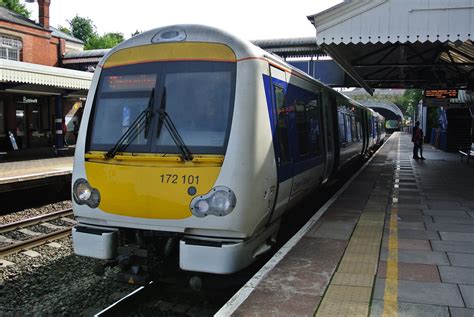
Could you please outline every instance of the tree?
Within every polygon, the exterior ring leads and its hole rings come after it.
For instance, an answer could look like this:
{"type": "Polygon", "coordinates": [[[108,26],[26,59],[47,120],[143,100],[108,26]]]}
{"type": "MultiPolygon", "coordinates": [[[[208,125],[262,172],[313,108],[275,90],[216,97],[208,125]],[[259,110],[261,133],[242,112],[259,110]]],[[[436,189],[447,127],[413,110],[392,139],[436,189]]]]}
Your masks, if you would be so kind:
{"type": "Polygon", "coordinates": [[[399,100],[395,102],[399,107],[402,111],[404,113],[405,117],[413,117],[414,110],[422,98],[423,90],[419,89],[407,89],[399,100]]]}
{"type": "Polygon", "coordinates": [[[81,17],[76,15],[72,20],[68,21],[72,35],[86,43],[92,38],[97,36],[96,28],[93,22],[90,18],[81,17]]]}
{"type": "Polygon", "coordinates": [[[27,10],[25,5],[21,3],[20,4],[20,0],[0,0],[0,6],[6,7],[6,8],[23,16],[27,18],[30,18],[31,12],[27,10]]]}
{"type": "Polygon", "coordinates": [[[123,41],[124,41],[124,37],[122,33],[118,33],[110,32],[112,33],[107,33],[102,36],[98,36],[98,35],[92,37],[86,42],[84,47],[86,50],[111,48],[117,45],[123,41]]]}
{"type": "Polygon", "coordinates": [[[61,25],[59,25],[58,24],[57,29],[60,31],[67,34],[72,35],[71,30],[68,30],[70,29],[66,27],[61,25]]]}

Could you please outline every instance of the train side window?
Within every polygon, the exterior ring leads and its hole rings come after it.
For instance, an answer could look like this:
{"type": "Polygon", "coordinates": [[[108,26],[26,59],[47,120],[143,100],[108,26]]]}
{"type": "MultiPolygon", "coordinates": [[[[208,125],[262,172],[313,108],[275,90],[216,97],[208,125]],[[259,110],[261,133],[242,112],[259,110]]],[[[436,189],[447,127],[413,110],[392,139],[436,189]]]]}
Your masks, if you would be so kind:
{"type": "Polygon", "coordinates": [[[284,89],[281,85],[274,84],[273,86],[275,103],[277,116],[277,130],[280,149],[280,164],[284,164],[289,162],[289,144],[288,133],[289,135],[288,127],[288,123],[287,112],[284,106],[285,95],[284,94],[284,89]]]}

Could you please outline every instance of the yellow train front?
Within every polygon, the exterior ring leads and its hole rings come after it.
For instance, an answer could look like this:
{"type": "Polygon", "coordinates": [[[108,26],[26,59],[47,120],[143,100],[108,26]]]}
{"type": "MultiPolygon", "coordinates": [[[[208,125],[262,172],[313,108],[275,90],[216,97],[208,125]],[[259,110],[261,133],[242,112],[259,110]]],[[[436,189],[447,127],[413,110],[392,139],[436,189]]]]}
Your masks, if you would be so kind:
{"type": "Polygon", "coordinates": [[[79,224],[73,229],[74,252],[79,255],[116,261],[132,275],[145,274],[148,270],[165,266],[168,258],[178,258],[181,270],[224,274],[238,271],[254,261],[256,256],[269,248],[267,243],[278,230],[278,222],[269,223],[277,182],[271,132],[263,87],[262,72],[268,71],[268,63],[253,57],[262,55],[255,47],[221,31],[200,26],[173,26],[143,33],[123,43],[109,52],[98,65],[89,93],[79,133],[74,162],[73,179],[73,209],[79,224]]]}

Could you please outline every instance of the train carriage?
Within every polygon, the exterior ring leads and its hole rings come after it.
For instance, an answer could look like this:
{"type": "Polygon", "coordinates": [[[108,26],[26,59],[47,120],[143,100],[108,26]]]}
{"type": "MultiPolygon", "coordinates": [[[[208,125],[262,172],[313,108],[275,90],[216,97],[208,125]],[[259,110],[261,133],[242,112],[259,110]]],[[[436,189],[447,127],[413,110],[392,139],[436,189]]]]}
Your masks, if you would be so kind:
{"type": "Polygon", "coordinates": [[[222,274],[235,272],[249,265],[261,254],[269,250],[281,224],[281,216],[305,196],[326,182],[339,169],[353,159],[365,155],[375,144],[373,114],[367,109],[266,52],[223,31],[200,25],[176,25],[149,31],[136,36],[112,49],[99,63],[90,88],[76,147],[73,175],[73,209],[79,224],[72,230],[75,254],[116,261],[131,274],[139,275],[161,265],[175,252],[182,270],[222,274]]]}

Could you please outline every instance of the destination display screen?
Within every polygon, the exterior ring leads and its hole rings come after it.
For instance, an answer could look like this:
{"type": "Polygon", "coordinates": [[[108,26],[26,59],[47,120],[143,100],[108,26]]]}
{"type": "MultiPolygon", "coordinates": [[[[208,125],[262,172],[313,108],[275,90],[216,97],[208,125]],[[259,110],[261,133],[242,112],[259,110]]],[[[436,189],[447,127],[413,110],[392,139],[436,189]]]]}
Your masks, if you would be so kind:
{"type": "Polygon", "coordinates": [[[141,74],[137,75],[113,76],[105,76],[106,80],[105,85],[103,85],[102,90],[103,92],[124,91],[135,91],[150,90],[155,87],[156,79],[156,74],[141,74]]]}
{"type": "Polygon", "coordinates": [[[457,89],[429,89],[425,90],[425,97],[429,98],[442,99],[446,99],[457,98],[458,94],[458,93],[457,89]]]}

